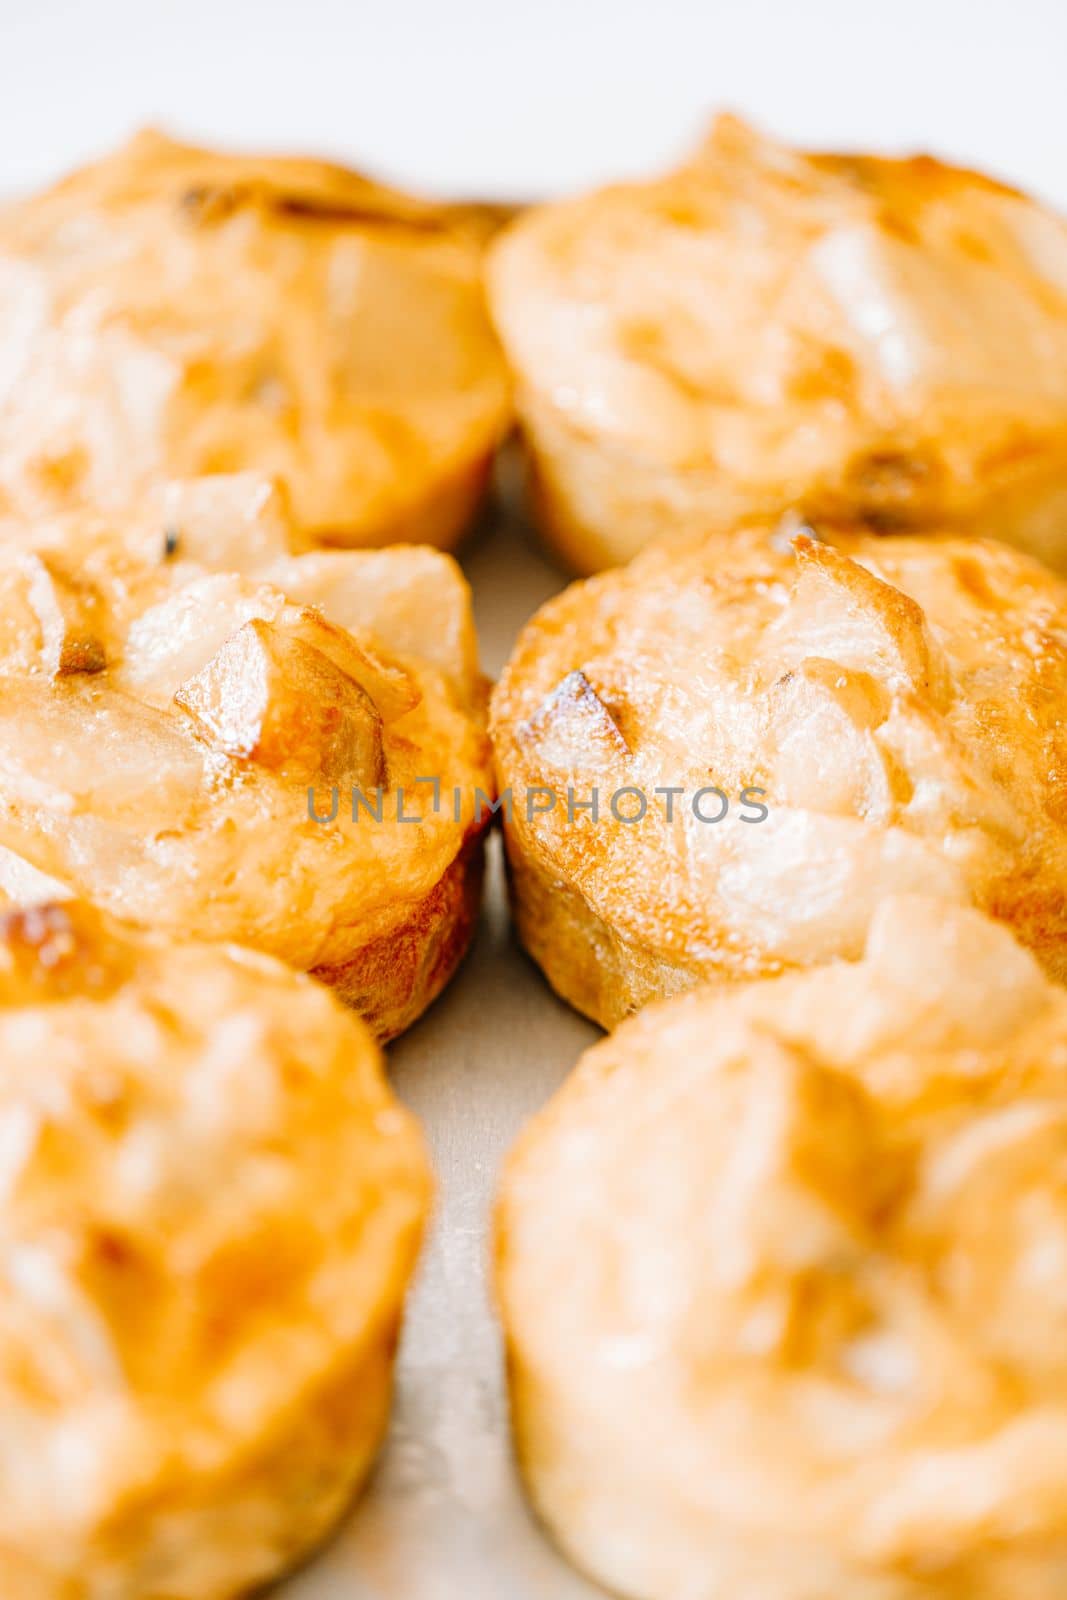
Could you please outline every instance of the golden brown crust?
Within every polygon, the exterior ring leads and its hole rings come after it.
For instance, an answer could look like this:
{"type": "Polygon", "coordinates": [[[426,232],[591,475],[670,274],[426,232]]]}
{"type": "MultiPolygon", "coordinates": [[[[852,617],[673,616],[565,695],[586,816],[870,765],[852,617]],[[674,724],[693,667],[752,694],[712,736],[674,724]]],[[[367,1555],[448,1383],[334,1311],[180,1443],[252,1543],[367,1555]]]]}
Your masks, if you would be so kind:
{"type": "Polygon", "coordinates": [[[923,157],[905,161],[800,154],[761,138],[732,118],[721,118],[704,147],[678,171],[653,182],[618,186],[531,212],[504,233],[491,252],[490,287],[494,315],[518,381],[517,408],[532,454],[536,508],[567,564],[585,572],[627,560],[654,536],[728,529],[739,517],[773,515],[790,506],[811,517],[864,520],[876,529],[978,526],[1061,567],[1067,565],[1067,229],[1059,218],[1004,186],[923,157]]]}
{"type": "Polygon", "coordinates": [[[386,936],[376,938],[341,963],[315,968],[312,975],[329,986],[364,1017],[379,1040],[387,1043],[427,1010],[448,984],[467,952],[479,916],[484,872],[484,837],[480,832],[468,842],[434,887],[419,901],[406,910],[404,917],[386,936]]]}
{"type": "Polygon", "coordinates": [[[165,479],[254,469],[286,483],[298,529],[309,541],[369,546],[407,539],[450,548],[473,516],[509,415],[508,380],[484,309],[482,253],[497,224],[490,208],[432,205],[382,187],[350,171],[307,160],[228,156],[184,146],[147,131],[109,157],[5,212],[0,222],[0,313],[14,358],[0,387],[0,509],[34,516],[76,503],[122,511],[165,479]]]}
{"type": "Polygon", "coordinates": [[[696,962],[687,964],[667,956],[656,956],[620,932],[594,910],[578,891],[554,875],[537,856],[520,848],[514,827],[504,833],[511,910],[519,940],[558,994],[586,1016],[610,1028],[651,1001],[679,992],[701,981],[707,975],[696,962]]]}
{"type": "Polygon", "coordinates": [[[167,523],[149,514],[117,527],[75,514],[0,542],[0,886],[20,901],[73,892],[139,924],[247,943],[317,973],[365,1011],[384,1037],[402,1031],[432,1001],[460,960],[473,929],[487,812],[477,799],[491,790],[489,751],[467,586],[450,558],[426,549],[284,554],[280,508],[242,479],[193,485],[171,496],[167,523]],[[89,642],[95,654],[70,671],[61,662],[89,642]],[[227,500],[241,513],[235,530],[226,527],[227,500]],[[236,546],[250,556],[243,571],[232,570],[236,546]]]}
{"type": "Polygon", "coordinates": [[[6,1438],[0,1459],[0,1589],[20,1600],[170,1600],[229,1600],[294,1564],[327,1531],[366,1476],[386,1422],[398,1326],[427,1208],[430,1175],[416,1127],[389,1092],[370,1031],[317,984],[249,951],[133,931],[76,902],[13,911],[0,919],[0,1123],[9,1152],[1,1233],[0,1370],[6,1438]]]}
{"type": "Polygon", "coordinates": [[[862,961],[728,988],[700,989],[646,1009],[593,1049],[520,1139],[505,1168],[496,1217],[496,1290],[508,1344],[512,1412],[519,1460],[536,1508],[569,1556],[612,1591],[642,1600],[829,1600],[1051,1600],[1062,1582],[1067,1534],[1067,1343],[1060,1268],[1067,1242],[1062,1168],[1067,1150],[1067,997],[1001,927],[974,911],[907,896],[882,902],[862,961]]]}
{"type": "Polygon", "coordinates": [[[711,977],[751,977],[861,953],[872,911],[886,894],[906,888],[980,906],[1009,923],[1055,975],[1067,974],[1067,816],[1061,794],[1067,759],[1061,711],[1067,689],[1067,592],[1062,581],[1006,545],[947,537],[914,540],[834,531],[832,543],[750,527],[711,540],[662,544],[623,569],[575,585],[544,607],[523,632],[493,697],[491,723],[500,789],[513,795],[507,840],[516,917],[522,938],[562,996],[607,1026],[649,999],[711,977]],[[639,789],[648,807],[641,823],[624,823],[611,813],[610,798],[622,788],[639,789]],[[543,788],[556,797],[549,811],[526,803],[543,788]],[[720,799],[694,797],[716,785],[728,799],[724,818],[720,799]],[[600,804],[595,822],[586,807],[595,788],[600,804]]]}

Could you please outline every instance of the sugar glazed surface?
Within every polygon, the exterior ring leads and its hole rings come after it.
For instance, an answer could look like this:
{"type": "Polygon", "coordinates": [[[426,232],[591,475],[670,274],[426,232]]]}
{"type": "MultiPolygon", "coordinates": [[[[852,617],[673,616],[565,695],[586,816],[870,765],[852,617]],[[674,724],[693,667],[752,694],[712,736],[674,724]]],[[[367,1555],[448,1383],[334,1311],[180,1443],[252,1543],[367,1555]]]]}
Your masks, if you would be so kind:
{"type": "Polygon", "coordinates": [[[74,901],[0,916],[0,1265],[0,1380],[4,1421],[0,1458],[0,1591],[12,1600],[227,1600],[291,1566],[328,1530],[364,1478],[386,1423],[399,1318],[427,1207],[429,1178],[419,1135],[388,1089],[369,1030],[319,985],[260,955],[132,931],[74,901]]]}
{"type": "Polygon", "coordinates": [[[288,489],[297,528],[310,539],[355,546],[408,540],[452,546],[469,520],[484,489],[493,452],[509,421],[508,382],[483,303],[482,252],[497,220],[490,208],[433,206],[318,161],[218,155],[145,132],[118,151],[0,216],[0,319],[6,334],[0,377],[0,510],[37,514],[73,504],[122,509],[165,478],[255,470],[279,478],[288,489]]]}
{"type": "Polygon", "coordinates": [[[1067,1588],[1067,997],[1001,927],[976,912],[918,899],[887,900],[875,914],[864,959],[778,979],[694,992],[648,1008],[591,1051],[521,1140],[506,1169],[497,1219],[497,1289],[508,1338],[513,1417],[521,1464],[539,1513],[575,1562],[617,1594],[654,1600],[1056,1600],[1067,1588]]]}
{"type": "Polygon", "coordinates": [[[425,548],[287,554],[291,533],[278,494],[260,480],[239,477],[170,486],[163,507],[121,526],[80,513],[0,535],[0,882],[20,901],[73,892],[137,923],[249,944],[318,974],[361,1010],[382,1038],[405,1028],[439,992],[465,951],[478,910],[485,813],[479,818],[476,790],[492,788],[467,584],[450,558],[425,548]],[[381,820],[351,809],[352,788],[373,796],[382,788],[381,820]],[[319,816],[329,816],[335,789],[339,808],[332,824],[309,817],[309,788],[319,816]],[[438,776],[446,800],[436,810],[426,775],[438,776]]]}
{"type": "Polygon", "coordinates": [[[628,567],[576,584],[542,608],[523,632],[493,697],[491,720],[500,784],[518,797],[506,835],[520,937],[562,996],[608,1027],[645,1002],[708,978],[755,976],[861,954],[876,906],[891,892],[913,890],[979,906],[1008,922],[1056,976],[1067,976],[1067,818],[1062,801],[1067,762],[1067,583],[1010,547],[976,539],[885,537],[828,530],[821,541],[787,523],[650,549],[628,567]],[[694,815],[693,795],[710,784],[734,799],[750,785],[762,790],[765,819],[753,825],[737,807],[712,825],[694,815]],[[608,802],[625,785],[647,798],[647,814],[638,823],[619,821],[608,802]],[[521,797],[535,787],[555,795],[554,807],[531,813],[521,797]],[[568,808],[568,790],[582,801],[596,788],[600,814],[568,808]],[[679,793],[670,821],[662,790],[679,793]]]}
{"type": "Polygon", "coordinates": [[[773,514],[791,505],[810,517],[845,516],[901,531],[934,523],[1000,536],[1064,568],[1067,561],[1067,227],[1059,217],[1002,185],[932,160],[806,154],[782,147],[727,116],[681,169],[653,182],[619,185],[522,216],[493,249],[490,276],[493,311],[516,376],[518,409],[533,456],[537,506],[545,529],[571,567],[585,572],[626,560],[655,535],[729,527],[739,516],[773,514]]]}

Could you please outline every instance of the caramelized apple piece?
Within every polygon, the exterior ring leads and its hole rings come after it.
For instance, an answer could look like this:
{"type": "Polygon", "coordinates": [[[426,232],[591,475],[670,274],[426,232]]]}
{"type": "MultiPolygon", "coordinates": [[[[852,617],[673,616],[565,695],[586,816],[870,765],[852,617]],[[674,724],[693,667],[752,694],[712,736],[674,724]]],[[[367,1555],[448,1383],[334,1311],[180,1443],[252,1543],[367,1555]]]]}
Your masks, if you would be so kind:
{"type": "Polygon", "coordinates": [[[19,850],[20,836],[6,827],[10,819],[32,814],[52,819],[41,828],[39,866],[49,872],[49,861],[65,859],[55,834],[58,817],[81,817],[90,811],[97,823],[117,821],[122,828],[150,829],[153,816],[165,815],[176,828],[203,793],[204,753],[180,719],[114,690],[105,675],[75,675],[54,683],[40,676],[3,677],[0,695],[0,767],[5,805],[0,806],[0,833],[4,844],[19,850]]]}
{"type": "Polygon", "coordinates": [[[575,770],[598,767],[630,754],[629,747],[611,714],[583,672],[577,669],[567,675],[529,720],[518,727],[518,738],[523,744],[536,747],[539,757],[548,765],[575,770]]]}
{"type": "Polygon", "coordinates": [[[42,657],[47,671],[53,676],[104,671],[106,654],[102,636],[103,610],[100,596],[90,585],[78,582],[62,572],[53,557],[27,552],[19,562],[27,579],[29,603],[38,620],[42,635],[42,657]]]}
{"type": "Polygon", "coordinates": [[[383,722],[389,724],[413,709],[419,703],[421,693],[413,678],[404,668],[384,661],[370,644],[328,620],[314,608],[300,607],[286,613],[278,625],[293,638],[300,639],[329,658],[347,676],[360,686],[373,703],[383,722]]]}
{"type": "Polygon", "coordinates": [[[958,737],[945,718],[935,715],[916,697],[901,697],[879,731],[878,742],[901,773],[921,773],[921,782],[915,785],[907,809],[912,824],[935,836],[962,828],[978,828],[989,839],[998,838],[1017,850],[1022,848],[1027,822],[987,764],[958,737]]]}
{"type": "Polygon", "coordinates": [[[942,709],[948,692],[948,669],[917,602],[832,546],[801,535],[793,541],[799,569],[790,606],[782,618],[776,641],[791,665],[807,657],[821,657],[887,681],[890,687],[918,691],[942,709]]]}
{"type": "Polygon", "coordinates": [[[370,632],[385,649],[431,662],[467,695],[473,695],[479,685],[477,651],[469,587],[454,559],[437,551],[417,546],[397,546],[386,550],[322,551],[285,558],[264,569],[262,576],[298,602],[321,609],[337,624],[355,633],[370,632]]]}
{"type": "Polygon", "coordinates": [[[151,560],[192,560],[210,567],[248,573],[292,550],[293,538],[285,496],[280,485],[253,472],[202,476],[187,480],[171,480],[158,492],[158,536],[154,550],[144,552],[151,560]]]}
{"type": "Polygon", "coordinates": [[[384,722],[391,722],[417,705],[421,693],[408,672],[382,660],[372,648],[326,619],[316,610],[288,603],[284,595],[273,585],[231,573],[208,573],[181,585],[176,591],[144,612],[130,627],[125,656],[114,678],[123,688],[156,704],[168,704],[180,687],[209,664],[224,643],[249,621],[259,619],[319,650],[369,695],[384,722]]]}
{"type": "Polygon", "coordinates": [[[386,782],[381,718],[364,689],[327,654],[285,628],[253,618],[226,641],[207,665],[178,689],[174,701],[190,715],[202,740],[231,756],[253,760],[271,769],[290,768],[330,783],[348,781],[370,789],[386,782]]]}
{"type": "Polygon", "coordinates": [[[890,820],[894,797],[884,756],[873,735],[888,714],[891,696],[873,677],[821,658],[809,657],[781,677],[769,691],[761,727],[760,754],[768,772],[767,788],[777,804],[823,812],[890,820]]]}
{"type": "Polygon", "coordinates": [[[112,682],[134,696],[155,705],[169,706],[180,686],[207,665],[224,643],[244,624],[255,617],[273,623],[286,610],[286,597],[269,586],[235,573],[210,572],[185,581],[135,618],[126,637],[123,659],[112,672],[112,682]]]}

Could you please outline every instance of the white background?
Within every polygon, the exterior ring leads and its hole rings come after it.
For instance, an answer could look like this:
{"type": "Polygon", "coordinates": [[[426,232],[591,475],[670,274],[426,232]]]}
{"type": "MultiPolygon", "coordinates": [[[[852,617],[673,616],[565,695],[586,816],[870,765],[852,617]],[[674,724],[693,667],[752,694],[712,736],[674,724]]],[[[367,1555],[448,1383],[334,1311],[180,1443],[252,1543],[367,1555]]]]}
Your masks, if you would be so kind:
{"type": "Polygon", "coordinates": [[[428,189],[520,198],[654,168],[679,153],[716,106],[739,108],[785,136],[817,143],[924,148],[986,166],[1067,205],[1067,0],[707,0],[392,0],[237,0],[0,0],[0,190],[26,187],[101,149],[144,120],[227,143],[320,150],[428,189]]]}

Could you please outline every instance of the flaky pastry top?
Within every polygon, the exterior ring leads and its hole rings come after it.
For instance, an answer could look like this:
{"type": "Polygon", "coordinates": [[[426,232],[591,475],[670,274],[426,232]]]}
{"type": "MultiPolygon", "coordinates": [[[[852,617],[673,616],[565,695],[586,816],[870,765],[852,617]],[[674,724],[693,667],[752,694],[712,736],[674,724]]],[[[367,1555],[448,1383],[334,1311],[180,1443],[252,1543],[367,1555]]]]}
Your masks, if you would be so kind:
{"type": "Polygon", "coordinates": [[[286,482],[299,528],[328,541],[370,545],[416,511],[437,486],[491,451],[507,420],[507,382],[484,306],[480,263],[493,218],[473,207],[431,206],[340,168],[309,160],[223,155],[179,144],[148,130],[114,153],[0,215],[0,316],[6,353],[0,378],[0,508],[35,513],[74,503],[124,508],[160,479],[258,469],[286,482]]]}
{"type": "Polygon", "coordinates": [[[333,966],[389,929],[440,880],[478,824],[476,791],[491,786],[468,587],[450,557],[425,548],[291,553],[283,498],[262,480],[238,476],[170,485],[158,506],[117,525],[78,513],[0,535],[0,884],[21,901],[68,891],[133,921],[254,945],[301,967],[333,966]],[[351,814],[353,788],[375,808],[351,814]]]}
{"type": "Polygon", "coordinates": [[[378,1052],[366,1027],[316,983],[249,951],[132,932],[75,901],[0,915],[0,1264],[0,1376],[4,1421],[0,1453],[0,1546],[69,1573],[69,1554],[108,1523],[180,1497],[287,1425],[293,1404],[393,1322],[415,1255],[428,1198],[428,1168],[415,1125],[385,1085],[378,1052]]]}
{"type": "MultiPolygon", "coordinates": [[[[1067,585],[1036,562],[1003,544],[945,536],[916,539],[825,530],[825,540],[787,520],[775,530],[753,525],[710,540],[656,546],[624,568],[569,587],[528,623],[494,694],[491,721],[501,785],[514,791],[513,838],[548,879],[578,891],[588,908],[639,955],[701,974],[750,975],[861,954],[874,907],[891,891],[918,891],[980,906],[1009,922],[1054,973],[1067,974],[1067,585]],[[648,812],[638,823],[618,820],[608,803],[623,785],[641,792],[648,812]],[[532,785],[553,790],[556,805],[527,808],[522,797],[532,785]],[[761,791],[762,821],[738,802],[749,787],[761,791]],[[718,786],[730,807],[720,822],[721,800],[693,800],[704,786],[718,786]],[[583,805],[597,788],[599,816],[583,805]]],[[[617,810],[637,816],[641,799],[623,796],[617,810]]]]}
{"type": "Polygon", "coordinates": [[[648,1007],[593,1050],[522,1138],[506,1169],[498,1218],[499,1290],[521,1377],[546,1406],[545,1437],[569,1441],[575,1456],[563,1464],[569,1541],[586,1556],[610,1547],[621,1584],[644,1594],[719,1594],[731,1538],[749,1544],[746,1594],[783,1600],[826,1593],[1042,1600],[1056,1592],[1067,1522],[1067,1187],[1067,997],[1001,927],[973,911],[903,896],[878,908],[863,961],[748,985],[700,990],[648,1007]],[[586,1522],[586,1506],[612,1506],[613,1484],[640,1486],[645,1542],[638,1550],[625,1523],[586,1522]],[[705,1561],[682,1583],[668,1528],[705,1561]],[[584,1453],[601,1476],[585,1485],[573,1473],[584,1453]]]}
{"type": "Polygon", "coordinates": [[[891,524],[964,516],[991,489],[1044,469],[1060,473],[1067,428],[1067,223],[1037,203],[987,178],[922,157],[905,160],[797,153],[724,116],[692,158],[668,176],[549,205],[522,217],[494,246],[490,277],[494,313],[522,387],[579,432],[618,452],[620,473],[632,457],[652,468],[731,486],[739,503],[755,513],[794,503],[815,512],[855,515],[891,524]]]}

